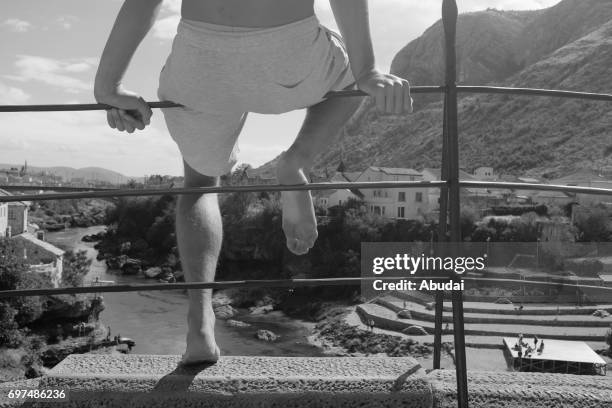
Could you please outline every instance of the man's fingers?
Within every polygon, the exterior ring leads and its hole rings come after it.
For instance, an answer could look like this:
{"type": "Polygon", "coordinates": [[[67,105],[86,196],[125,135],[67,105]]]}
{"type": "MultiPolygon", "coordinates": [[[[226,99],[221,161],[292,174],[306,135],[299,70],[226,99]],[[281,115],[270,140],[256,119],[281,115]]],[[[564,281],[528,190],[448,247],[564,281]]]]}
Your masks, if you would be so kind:
{"type": "Polygon", "coordinates": [[[140,113],[144,125],[148,125],[150,124],[150,120],[153,113],[153,111],[142,97],[140,97],[139,100],[140,104],[139,105],[138,110],[140,113]]]}
{"type": "Polygon", "coordinates": [[[396,82],[394,85],[394,113],[398,115],[402,113],[404,109],[404,83],[400,82],[396,82]]]}
{"type": "Polygon", "coordinates": [[[413,101],[411,97],[410,89],[410,85],[407,81],[406,82],[403,89],[404,93],[404,110],[409,113],[413,113],[413,101]]]}
{"type": "Polygon", "coordinates": [[[115,120],[114,119],[111,110],[107,110],[107,121],[110,127],[114,129],[116,128],[115,120]]]}
{"type": "Polygon", "coordinates": [[[111,109],[110,111],[116,126],[116,129],[120,131],[124,131],[125,127],[123,122],[117,109],[111,109]]]}
{"type": "Polygon", "coordinates": [[[385,113],[389,114],[393,114],[394,112],[395,100],[395,90],[394,92],[395,87],[393,82],[388,82],[385,86],[385,101],[386,99],[385,113]]]}
{"type": "Polygon", "coordinates": [[[386,109],[386,97],[384,84],[378,84],[376,90],[376,97],[375,95],[377,109],[379,113],[384,113],[386,109]]]}
{"type": "Polygon", "coordinates": [[[130,113],[127,111],[123,110],[119,110],[122,119],[128,133],[133,133],[136,128],[140,129],[144,129],[144,124],[130,113]]]}

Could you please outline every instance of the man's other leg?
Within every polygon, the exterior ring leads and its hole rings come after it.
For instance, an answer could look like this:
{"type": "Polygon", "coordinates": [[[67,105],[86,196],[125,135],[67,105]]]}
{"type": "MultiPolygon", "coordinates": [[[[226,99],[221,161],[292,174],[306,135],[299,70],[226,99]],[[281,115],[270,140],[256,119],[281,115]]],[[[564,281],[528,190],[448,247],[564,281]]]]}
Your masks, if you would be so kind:
{"type": "MultiPolygon", "coordinates": [[[[308,108],[306,117],[298,136],[292,145],[281,157],[277,166],[277,178],[280,184],[287,185],[308,183],[303,170],[310,168],[316,156],[330,146],[348,119],[354,114],[362,99],[358,98],[332,98],[324,101],[308,108]]],[[[317,229],[312,198],[309,191],[284,191],[282,195],[283,221],[283,229],[285,233],[288,248],[295,254],[305,254],[313,246],[317,236],[317,229]]]]}
{"type": "MultiPolygon", "coordinates": [[[[176,211],[176,233],[181,262],[186,282],[202,281],[207,282],[214,281],[215,272],[222,241],[222,224],[217,194],[204,194],[200,195],[179,195],[176,211]]],[[[208,362],[213,362],[218,360],[220,352],[214,337],[215,316],[212,306],[212,288],[201,290],[188,290],[189,302],[187,344],[186,351],[183,357],[183,363],[208,362]]],[[[205,176],[197,172],[184,162],[185,187],[206,187],[218,185],[219,178],[205,176]]]]}

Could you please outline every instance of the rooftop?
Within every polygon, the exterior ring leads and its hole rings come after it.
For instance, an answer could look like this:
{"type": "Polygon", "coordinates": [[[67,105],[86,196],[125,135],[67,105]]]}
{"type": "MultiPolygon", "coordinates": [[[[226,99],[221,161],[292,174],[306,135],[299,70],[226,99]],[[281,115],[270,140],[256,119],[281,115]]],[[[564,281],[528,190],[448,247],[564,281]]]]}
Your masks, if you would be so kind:
{"type": "Polygon", "coordinates": [[[57,256],[61,256],[66,252],[59,248],[45,241],[40,240],[33,235],[26,232],[21,234],[13,236],[12,239],[23,239],[56,255],[57,256]]]}
{"type": "Polygon", "coordinates": [[[422,174],[421,173],[413,169],[407,168],[394,168],[386,167],[370,166],[368,167],[374,171],[382,172],[386,174],[393,175],[400,175],[419,176],[422,174]]]}

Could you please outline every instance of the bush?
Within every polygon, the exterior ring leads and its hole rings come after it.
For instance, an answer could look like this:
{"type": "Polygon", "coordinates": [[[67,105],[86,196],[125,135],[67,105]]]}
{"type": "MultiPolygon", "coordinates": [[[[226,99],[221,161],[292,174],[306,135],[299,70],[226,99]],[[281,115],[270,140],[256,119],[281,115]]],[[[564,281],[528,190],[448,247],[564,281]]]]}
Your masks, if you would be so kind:
{"type": "Polygon", "coordinates": [[[64,254],[62,277],[62,286],[78,287],[82,286],[84,278],[88,272],[92,262],[92,260],[88,258],[85,249],[77,252],[69,251],[64,254]]]}
{"type": "Polygon", "coordinates": [[[578,214],[575,219],[575,224],[578,231],[577,236],[578,242],[607,242],[612,240],[612,225],[609,214],[606,210],[599,208],[592,208],[587,212],[578,214]]]}

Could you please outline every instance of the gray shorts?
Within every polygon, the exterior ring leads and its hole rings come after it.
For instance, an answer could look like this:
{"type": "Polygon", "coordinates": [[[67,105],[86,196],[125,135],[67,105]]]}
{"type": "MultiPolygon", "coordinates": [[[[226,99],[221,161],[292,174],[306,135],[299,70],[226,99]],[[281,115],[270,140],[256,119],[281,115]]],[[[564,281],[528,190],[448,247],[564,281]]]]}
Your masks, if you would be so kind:
{"type": "Polygon", "coordinates": [[[315,15],[304,20],[273,28],[245,28],[224,26],[182,19],[171,52],[161,73],[158,94],[159,98],[181,104],[185,108],[168,108],[163,110],[168,130],[178,146],[185,161],[195,170],[204,175],[217,176],[229,173],[237,160],[237,139],[248,113],[277,114],[311,106],[320,102],[328,91],[346,89],[354,84],[346,49],[339,35],[320,24],[315,15]]]}

